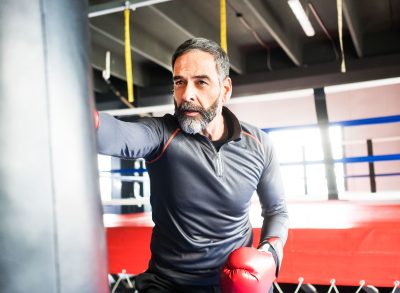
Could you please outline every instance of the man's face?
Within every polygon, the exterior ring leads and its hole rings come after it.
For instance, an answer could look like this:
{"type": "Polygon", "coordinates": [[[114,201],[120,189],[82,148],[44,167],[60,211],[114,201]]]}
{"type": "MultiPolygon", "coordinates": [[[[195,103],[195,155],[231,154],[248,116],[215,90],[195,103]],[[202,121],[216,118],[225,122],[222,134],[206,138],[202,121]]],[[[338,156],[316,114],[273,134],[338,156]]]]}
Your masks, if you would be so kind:
{"type": "Polygon", "coordinates": [[[190,134],[195,134],[200,132],[207,127],[212,120],[217,116],[217,113],[222,113],[222,104],[221,99],[217,98],[211,106],[206,109],[201,106],[197,106],[189,102],[183,101],[178,108],[176,101],[175,102],[175,114],[177,117],[180,124],[182,130],[190,134]]]}
{"type": "Polygon", "coordinates": [[[175,106],[175,111],[181,127],[183,131],[194,134],[202,131],[218,116],[222,114],[222,105],[229,99],[231,91],[231,83],[228,77],[222,82],[217,71],[216,64],[212,55],[206,52],[195,50],[186,53],[177,58],[173,70],[175,106]]]}

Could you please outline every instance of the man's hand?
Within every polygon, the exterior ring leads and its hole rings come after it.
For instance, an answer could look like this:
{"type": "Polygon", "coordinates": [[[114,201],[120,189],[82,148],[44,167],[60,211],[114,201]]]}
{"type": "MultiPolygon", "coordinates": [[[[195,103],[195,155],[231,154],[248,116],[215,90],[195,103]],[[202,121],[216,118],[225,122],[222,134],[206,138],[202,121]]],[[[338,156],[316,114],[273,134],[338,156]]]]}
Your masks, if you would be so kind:
{"type": "Polygon", "coordinates": [[[274,258],[270,252],[266,251],[261,251],[254,248],[246,247],[241,247],[232,252],[229,256],[225,264],[221,273],[220,283],[221,291],[223,293],[265,293],[269,291],[275,279],[276,266],[274,258]]]}

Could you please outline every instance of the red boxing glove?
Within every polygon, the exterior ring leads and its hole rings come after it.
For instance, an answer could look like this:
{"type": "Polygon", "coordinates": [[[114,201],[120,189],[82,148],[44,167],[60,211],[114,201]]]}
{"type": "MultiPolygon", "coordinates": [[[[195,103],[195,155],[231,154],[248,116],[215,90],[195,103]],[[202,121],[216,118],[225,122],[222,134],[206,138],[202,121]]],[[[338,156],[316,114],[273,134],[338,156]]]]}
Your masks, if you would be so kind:
{"type": "Polygon", "coordinates": [[[95,129],[97,129],[99,125],[99,115],[98,111],[94,110],[93,111],[94,123],[95,129]]]}
{"type": "Polygon", "coordinates": [[[268,293],[275,279],[276,266],[274,258],[270,252],[260,251],[251,247],[240,247],[231,253],[228,258],[221,273],[220,280],[221,293],[268,293]]]}

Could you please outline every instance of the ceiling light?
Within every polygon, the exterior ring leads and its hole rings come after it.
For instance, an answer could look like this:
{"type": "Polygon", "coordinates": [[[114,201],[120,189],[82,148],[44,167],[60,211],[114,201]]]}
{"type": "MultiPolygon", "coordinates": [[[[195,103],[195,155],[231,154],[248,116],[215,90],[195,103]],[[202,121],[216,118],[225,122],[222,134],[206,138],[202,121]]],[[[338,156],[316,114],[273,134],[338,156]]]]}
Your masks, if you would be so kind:
{"type": "Polygon", "coordinates": [[[297,19],[305,33],[308,37],[314,36],[315,32],[299,0],[288,0],[288,4],[292,10],[297,19]]]}

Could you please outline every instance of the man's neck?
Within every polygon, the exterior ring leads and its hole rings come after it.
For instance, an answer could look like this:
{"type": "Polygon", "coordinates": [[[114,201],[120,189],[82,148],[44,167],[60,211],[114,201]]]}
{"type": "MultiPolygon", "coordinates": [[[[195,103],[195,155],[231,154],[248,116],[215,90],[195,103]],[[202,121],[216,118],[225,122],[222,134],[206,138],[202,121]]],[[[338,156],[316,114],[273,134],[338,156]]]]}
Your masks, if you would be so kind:
{"type": "Polygon", "coordinates": [[[201,133],[203,135],[210,139],[212,141],[217,141],[221,139],[223,137],[227,135],[228,130],[225,122],[222,113],[221,113],[212,120],[208,125],[201,133]]]}

